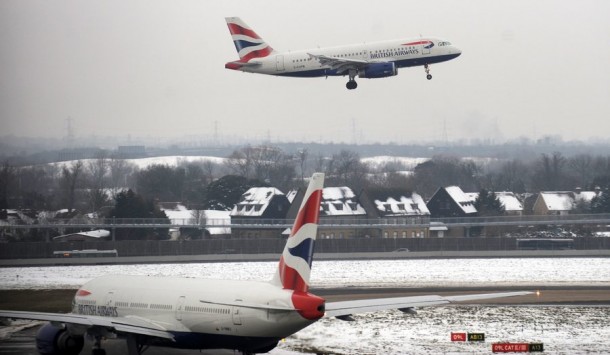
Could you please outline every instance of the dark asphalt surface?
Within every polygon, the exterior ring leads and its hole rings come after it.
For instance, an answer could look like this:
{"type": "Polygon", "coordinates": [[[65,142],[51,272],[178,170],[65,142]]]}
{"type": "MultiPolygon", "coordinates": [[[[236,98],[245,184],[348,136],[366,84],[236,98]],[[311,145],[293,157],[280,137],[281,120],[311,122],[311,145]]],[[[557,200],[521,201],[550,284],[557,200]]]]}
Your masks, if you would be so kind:
{"type": "MultiPolygon", "coordinates": [[[[0,354],[7,355],[39,355],[36,349],[35,340],[35,336],[40,326],[35,326],[13,334],[10,339],[0,341],[0,354]]],[[[191,350],[173,349],[157,347],[151,347],[144,352],[145,355],[212,355],[234,355],[240,353],[230,350],[213,350],[207,351],[191,350]]],[[[103,347],[106,351],[107,355],[127,355],[127,347],[125,339],[111,339],[103,342],[103,347]]],[[[81,354],[91,354],[92,341],[86,341],[85,346],[81,354]]]]}

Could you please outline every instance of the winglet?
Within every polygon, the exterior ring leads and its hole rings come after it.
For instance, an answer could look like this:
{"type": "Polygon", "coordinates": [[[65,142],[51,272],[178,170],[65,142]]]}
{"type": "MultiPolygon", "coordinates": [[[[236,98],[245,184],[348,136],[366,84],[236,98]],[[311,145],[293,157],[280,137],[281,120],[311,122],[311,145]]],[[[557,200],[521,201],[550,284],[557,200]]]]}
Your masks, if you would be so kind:
{"type": "Polygon", "coordinates": [[[273,283],[284,288],[300,292],[307,292],[309,288],[310,276],[314,250],[314,243],[316,238],[324,178],[324,174],[320,173],[315,173],[312,177],[295,220],[280,260],[278,269],[274,278],[273,283]]]}

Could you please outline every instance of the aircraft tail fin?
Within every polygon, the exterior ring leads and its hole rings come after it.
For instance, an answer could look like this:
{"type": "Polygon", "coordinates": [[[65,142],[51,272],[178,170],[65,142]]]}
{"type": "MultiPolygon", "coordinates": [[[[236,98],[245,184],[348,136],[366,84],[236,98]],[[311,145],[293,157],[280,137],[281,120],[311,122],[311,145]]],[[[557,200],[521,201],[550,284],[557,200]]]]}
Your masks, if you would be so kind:
{"type": "Polygon", "coordinates": [[[244,22],[238,17],[228,17],[225,18],[235,46],[240,58],[240,62],[247,62],[254,58],[259,58],[268,56],[275,50],[270,46],[244,22]]]}
{"type": "Polygon", "coordinates": [[[324,178],[324,173],[314,173],[311,179],[298,212],[282,255],[280,259],[279,266],[273,281],[277,286],[292,290],[299,292],[307,292],[309,288],[310,276],[314,250],[314,243],[316,238],[324,178]]]}

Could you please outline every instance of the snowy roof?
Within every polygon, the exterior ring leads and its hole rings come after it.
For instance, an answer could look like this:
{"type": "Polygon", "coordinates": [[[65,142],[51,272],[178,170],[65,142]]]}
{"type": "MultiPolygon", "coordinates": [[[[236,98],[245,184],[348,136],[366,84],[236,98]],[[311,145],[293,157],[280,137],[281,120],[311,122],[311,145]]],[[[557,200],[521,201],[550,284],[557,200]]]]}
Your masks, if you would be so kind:
{"type": "Polygon", "coordinates": [[[540,196],[543,200],[549,211],[568,211],[572,210],[574,201],[574,197],[572,192],[564,191],[555,191],[553,192],[540,192],[540,196]]]}
{"type": "Polygon", "coordinates": [[[598,193],[594,191],[582,191],[578,192],[564,191],[547,191],[545,192],[540,192],[540,196],[543,200],[549,211],[568,211],[572,210],[575,203],[580,202],[590,202],[598,193]]]}
{"type": "Polygon", "coordinates": [[[495,192],[496,197],[498,198],[506,211],[523,211],[523,206],[521,202],[517,199],[513,192],[507,192],[495,192]]]}
{"type": "Polygon", "coordinates": [[[367,213],[357,200],[355,195],[349,187],[325,187],[323,190],[321,205],[321,213],[327,216],[365,215],[367,213]]]}
{"type": "MultiPolygon", "coordinates": [[[[504,192],[493,192],[498,199],[506,211],[523,211],[523,207],[521,203],[512,192],[502,191],[504,192]]],[[[479,192],[469,193],[464,193],[467,197],[471,199],[474,203],[479,196],[479,192]]]]}
{"type": "Polygon", "coordinates": [[[374,199],[374,202],[378,210],[386,216],[394,216],[417,215],[429,215],[430,213],[425,203],[420,195],[414,192],[410,197],[400,196],[398,201],[394,197],[389,197],[385,200],[374,199]]]}
{"type": "Polygon", "coordinates": [[[460,187],[456,186],[449,186],[444,188],[450,196],[466,214],[474,213],[478,212],[474,206],[474,201],[467,195],[462,191],[460,187]]]}
{"type": "Polygon", "coordinates": [[[187,207],[182,204],[178,202],[162,202],[158,203],[160,210],[165,211],[188,211],[187,207]]]}
{"type": "Polygon", "coordinates": [[[240,201],[233,208],[231,212],[231,216],[261,216],[265,211],[273,197],[277,195],[284,195],[281,191],[276,188],[270,187],[255,187],[251,188],[243,194],[240,201]]]}
{"type": "Polygon", "coordinates": [[[577,201],[579,201],[590,202],[594,197],[598,195],[598,192],[594,191],[582,191],[578,192],[574,192],[574,196],[577,201]]]}

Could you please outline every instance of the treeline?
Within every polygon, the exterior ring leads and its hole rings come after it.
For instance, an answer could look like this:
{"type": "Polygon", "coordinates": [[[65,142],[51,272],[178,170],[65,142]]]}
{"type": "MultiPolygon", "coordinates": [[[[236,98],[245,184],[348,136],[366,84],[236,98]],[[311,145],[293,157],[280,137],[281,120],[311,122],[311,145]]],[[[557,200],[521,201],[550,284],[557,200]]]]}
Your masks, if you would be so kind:
{"type": "Polygon", "coordinates": [[[119,193],[130,190],[147,201],[162,202],[180,202],[193,209],[230,209],[244,191],[251,186],[274,186],[285,192],[305,185],[305,181],[314,171],[327,173],[326,186],[348,186],[357,192],[364,188],[398,188],[417,192],[427,200],[441,186],[458,185],[465,191],[510,191],[521,194],[543,191],[572,191],[578,187],[584,190],[605,189],[610,185],[610,156],[596,156],[583,154],[567,157],[560,153],[542,154],[536,158],[502,160],[498,159],[478,160],[439,155],[414,167],[406,165],[398,160],[372,165],[363,162],[355,151],[343,150],[331,156],[312,154],[305,148],[290,154],[274,146],[247,146],[236,150],[221,163],[212,161],[180,163],[176,166],[156,165],[139,168],[130,161],[101,155],[95,159],[24,167],[13,166],[6,160],[0,169],[0,209],[65,210],[84,213],[104,211],[112,208],[119,193]]]}

